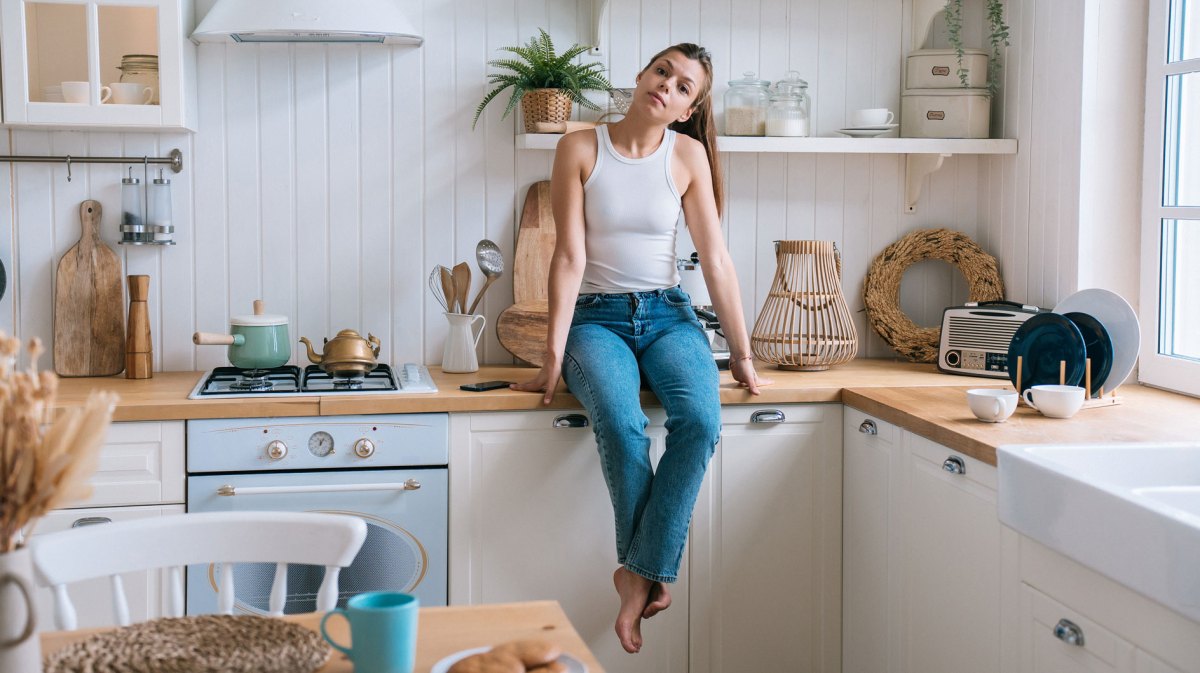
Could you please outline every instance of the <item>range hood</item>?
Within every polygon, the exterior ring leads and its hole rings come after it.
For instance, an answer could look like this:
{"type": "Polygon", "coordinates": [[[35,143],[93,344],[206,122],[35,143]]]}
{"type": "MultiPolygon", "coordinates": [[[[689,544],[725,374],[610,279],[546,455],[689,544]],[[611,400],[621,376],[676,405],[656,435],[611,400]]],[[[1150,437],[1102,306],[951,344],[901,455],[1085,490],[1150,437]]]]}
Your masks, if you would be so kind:
{"type": "Polygon", "coordinates": [[[228,0],[218,0],[190,37],[194,42],[285,43],[290,42],[313,43],[366,43],[419,45],[424,41],[398,6],[396,0],[228,0]]]}

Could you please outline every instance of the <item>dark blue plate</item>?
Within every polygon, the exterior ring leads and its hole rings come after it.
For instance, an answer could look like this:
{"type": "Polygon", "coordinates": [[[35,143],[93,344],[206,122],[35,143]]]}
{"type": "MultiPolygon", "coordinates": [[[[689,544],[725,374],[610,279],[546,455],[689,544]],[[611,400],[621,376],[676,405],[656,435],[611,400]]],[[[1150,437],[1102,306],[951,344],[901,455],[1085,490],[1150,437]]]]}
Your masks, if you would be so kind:
{"type": "Polygon", "coordinates": [[[1096,396],[1110,374],[1114,358],[1114,351],[1111,339],[1104,325],[1094,317],[1086,313],[1078,312],[1070,312],[1063,314],[1079,328],[1084,338],[1086,350],[1086,357],[1091,360],[1091,384],[1092,388],[1089,392],[1089,397],[1096,396]]]}
{"type": "Polygon", "coordinates": [[[1079,385],[1083,379],[1086,359],[1086,347],[1084,338],[1079,328],[1068,318],[1060,314],[1045,312],[1029,318],[1017,329],[1010,343],[1007,360],[1010,380],[1016,385],[1017,358],[1022,357],[1022,376],[1020,393],[1033,385],[1060,384],[1060,362],[1066,361],[1065,385],[1079,385]]]}

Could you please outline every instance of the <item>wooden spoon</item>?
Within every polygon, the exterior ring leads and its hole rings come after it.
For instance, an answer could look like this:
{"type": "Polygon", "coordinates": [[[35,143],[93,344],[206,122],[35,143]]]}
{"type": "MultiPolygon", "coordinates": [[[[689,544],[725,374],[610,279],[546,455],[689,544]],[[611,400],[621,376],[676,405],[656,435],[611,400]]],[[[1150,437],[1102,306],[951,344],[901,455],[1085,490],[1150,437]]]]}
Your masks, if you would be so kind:
{"type": "Polygon", "coordinates": [[[470,288],[471,278],[471,273],[469,265],[465,262],[460,262],[454,266],[452,271],[457,307],[456,312],[461,313],[465,313],[467,308],[467,296],[470,288]]]}
{"type": "Polygon", "coordinates": [[[456,313],[456,309],[455,304],[457,296],[455,290],[455,285],[451,270],[445,266],[439,265],[440,279],[446,303],[446,310],[450,313],[456,313]]]}

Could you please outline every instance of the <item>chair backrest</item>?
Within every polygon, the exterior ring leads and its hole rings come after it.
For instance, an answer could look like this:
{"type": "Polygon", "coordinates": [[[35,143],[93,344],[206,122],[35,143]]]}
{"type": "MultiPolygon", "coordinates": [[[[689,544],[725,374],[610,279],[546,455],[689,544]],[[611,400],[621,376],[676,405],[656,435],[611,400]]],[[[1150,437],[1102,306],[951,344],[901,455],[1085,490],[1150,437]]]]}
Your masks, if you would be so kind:
{"type": "Polygon", "coordinates": [[[367,526],[362,519],[348,515],[284,512],[223,512],[215,513],[193,513],[83,527],[35,537],[30,544],[39,584],[53,588],[56,626],[64,631],[77,628],[76,612],[65,588],[69,583],[108,576],[112,583],[114,618],[119,626],[129,625],[128,606],[120,577],[121,573],[167,568],[171,586],[168,602],[168,616],[184,615],[183,567],[194,563],[221,563],[217,609],[223,614],[232,614],[234,602],[233,563],[277,563],[269,604],[270,614],[281,616],[286,597],[287,563],[299,563],[325,566],[325,574],[317,595],[317,610],[327,611],[336,605],[340,569],[351,564],[367,536],[367,526]]]}

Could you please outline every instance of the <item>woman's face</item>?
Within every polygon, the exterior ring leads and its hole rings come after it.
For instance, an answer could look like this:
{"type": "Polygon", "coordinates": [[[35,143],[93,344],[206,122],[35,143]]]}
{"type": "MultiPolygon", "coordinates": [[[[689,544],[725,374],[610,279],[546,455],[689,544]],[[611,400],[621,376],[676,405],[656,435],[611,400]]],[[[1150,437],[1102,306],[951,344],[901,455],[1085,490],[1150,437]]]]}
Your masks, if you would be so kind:
{"type": "Polygon", "coordinates": [[[706,74],[700,62],[688,58],[676,51],[671,51],[652,63],[638,75],[633,105],[639,106],[656,119],[669,123],[686,120],[691,116],[697,95],[706,82],[706,74]]]}

